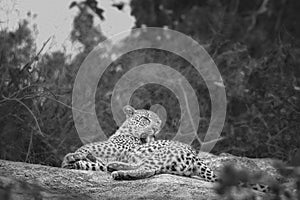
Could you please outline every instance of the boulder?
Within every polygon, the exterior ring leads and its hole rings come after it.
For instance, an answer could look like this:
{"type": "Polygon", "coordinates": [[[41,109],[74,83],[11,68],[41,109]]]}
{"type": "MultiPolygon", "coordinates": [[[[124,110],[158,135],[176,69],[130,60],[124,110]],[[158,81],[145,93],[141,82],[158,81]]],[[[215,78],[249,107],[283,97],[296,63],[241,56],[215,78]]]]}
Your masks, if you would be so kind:
{"type": "MultiPolygon", "coordinates": [[[[155,199],[159,200],[182,199],[192,200],[190,199],[204,200],[223,199],[216,194],[214,189],[216,184],[197,179],[166,174],[157,175],[153,177],[146,179],[130,181],[113,181],[109,174],[102,172],[85,171],[65,169],[26,163],[0,160],[0,199],[82,199],[86,200],[93,199],[155,199]]],[[[238,168],[245,168],[253,172],[263,171],[265,181],[274,180],[291,184],[278,174],[276,170],[272,165],[272,160],[268,159],[252,159],[233,156],[228,154],[224,154],[217,156],[203,152],[204,161],[213,169],[218,173],[224,164],[232,164],[238,168]]],[[[258,196],[265,195],[258,192],[258,196]]]]}

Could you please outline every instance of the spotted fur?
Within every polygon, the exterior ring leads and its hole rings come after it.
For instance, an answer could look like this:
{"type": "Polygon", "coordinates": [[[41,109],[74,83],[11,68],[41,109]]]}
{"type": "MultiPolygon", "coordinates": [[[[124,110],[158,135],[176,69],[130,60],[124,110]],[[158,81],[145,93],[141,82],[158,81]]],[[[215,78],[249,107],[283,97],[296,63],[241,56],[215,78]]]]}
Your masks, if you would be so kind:
{"type": "MultiPolygon", "coordinates": [[[[108,171],[112,172],[113,179],[118,180],[130,180],[146,178],[159,174],[163,174],[164,173],[177,175],[190,177],[199,178],[208,182],[215,182],[219,181],[218,177],[196,153],[190,146],[176,141],[162,140],[157,140],[138,146],[130,151],[123,157],[121,161],[117,161],[108,163],[107,168],[108,171]]],[[[269,191],[269,187],[261,184],[254,184],[249,186],[255,190],[263,192],[269,191]]]]}
{"type": "MultiPolygon", "coordinates": [[[[123,108],[123,110],[126,116],[126,119],[119,129],[106,141],[102,142],[98,142],[87,144],[81,147],[73,153],[70,153],[65,156],[61,166],[64,168],[86,170],[102,171],[106,171],[106,162],[118,160],[119,157],[124,157],[128,151],[142,144],[141,138],[145,137],[148,138],[152,138],[160,131],[161,127],[161,121],[157,114],[151,111],[147,110],[136,110],[128,105],[123,108]]],[[[147,141],[150,142],[150,139],[147,141]]]]}
{"type": "MultiPolygon", "coordinates": [[[[216,175],[196,153],[189,145],[175,141],[163,140],[154,140],[155,135],[160,131],[161,121],[155,113],[147,110],[135,110],[129,106],[125,106],[123,109],[126,115],[126,120],[118,130],[107,141],[88,144],[80,148],[74,153],[67,154],[64,159],[62,167],[75,169],[99,171],[109,171],[115,180],[130,180],[146,178],[162,173],[173,174],[183,176],[199,178],[209,182],[215,182],[220,181],[216,175]],[[146,138],[146,144],[140,140],[146,138]]],[[[269,190],[268,186],[258,184],[250,185],[253,189],[265,192],[269,190]]]]}

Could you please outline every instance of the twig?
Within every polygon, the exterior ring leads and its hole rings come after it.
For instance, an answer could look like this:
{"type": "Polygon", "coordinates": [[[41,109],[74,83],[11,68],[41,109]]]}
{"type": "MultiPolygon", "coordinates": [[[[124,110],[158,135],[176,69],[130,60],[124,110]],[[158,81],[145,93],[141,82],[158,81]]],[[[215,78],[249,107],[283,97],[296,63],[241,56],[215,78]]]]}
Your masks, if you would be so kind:
{"type": "Polygon", "coordinates": [[[252,14],[251,19],[252,17],[252,22],[250,26],[248,27],[248,31],[250,31],[255,27],[257,20],[258,15],[262,14],[267,11],[267,5],[269,1],[270,0],[263,0],[262,4],[261,5],[257,11],[252,14]]]}
{"type": "Polygon", "coordinates": [[[36,85],[28,85],[26,86],[11,94],[8,98],[11,98],[18,95],[21,91],[23,91],[28,88],[35,86],[36,85]]]}
{"type": "Polygon", "coordinates": [[[40,134],[40,135],[44,137],[44,134],[42,132],[37,119],[36,117],[30,108],[24,103],[18,99],[16,98],[10,98],[12,99],[6,98],[6,97],[2,95],[2,97],[8,101],[15,101],[19,103],[20,104],[25,107],[32,116],[34,119],[40,134]]]}
{"type": "Polygon", "coordinates": [[[188,103],[187,95],[186,94],[184,88],[183,88],[181,79],[179,80],[180,84],[179,84],[181,89],[183,92],[186,105],[188,115],[191,122],[192,128],[195,134],[199,140],[199,141],[202,146],[202,141],[198,138],[197,133],[197,131],[194,123],[193,120],[190,110],[188,103]]]}
{"type": "Polygon", "coordinates": [[[221,137],[223,136],[219,137],[216,139],[211,140],[207,142],[203,142],[205,145],[218,142],[226,139],[226,137],[221,137]]]}
{"type": "MultiPolygon", "coordinates": [[[[89,112],[78,109],[68,105],[63,102],[56,99],[57,98],[55,94],[52,91],[45,87],[42,87],[42,88],[47,90],[53,97],[54,95],[54,98],[49,97],[41,95],[27,95],[19,98],[19,100],[26,99],[30,99],[38,97],[44,97],[48,99],[52,100],[65,106],[70,109],[75,110],[82,113],[93,114],[92,112],[89,112]]],[[[3,95],[3,100],[0,101],[0,104],[4,102],[10,100],[15,99],[17,98],[13,98],[11,97],[16,95],[16,93],[15,93],[9,97],[4,97],[3,95]]],[[[29,85],[28,87],[24,87],[23,89],[30,87],[29,85]]],[[[38,85],[30,85],[33,86],[37,86],[38,88],[38,85]]]]}
{"type": "Polygon", "coordinates": [[[21,70],[20,72],[21,72],[28,69],[33,63],[34,62],[38,60],[39,58],[39,56],[45,47],[48,42],[50,41],[51,37],[49,37],[47,41],[43,43],[43,45],[39,52],[27,63],[25,65],[21,70]]]}
{"type": "Polygon", "coordinates": [[[277,137],[278,136],[285,131],[290,128],[292,127],[287,126],[285,127],[280,130],[274,135],[273,136],[269,134],[270,135],[267,141],[266,142],[266,143],[270,143],[271,141],[276,139],[277,137]]]}
{"type": "Polygon", "coordinates": [[[44,97],[47,98],[61,104],[65,106],[66,106],[66,107],[71,109],[82,113],[93,114],[92,112],[89,112],[78,109],[68,105],[63,102],[60,101],[56,99],[54,99],[50,97],[44,97]]]}
{"type": "Polygon", "coordinates": [[[31,130],[30,142],[28,148],[26,156],[25,162],[27,162],[30,152],[32,144],[33,135],[33,131],[31,130]]]}

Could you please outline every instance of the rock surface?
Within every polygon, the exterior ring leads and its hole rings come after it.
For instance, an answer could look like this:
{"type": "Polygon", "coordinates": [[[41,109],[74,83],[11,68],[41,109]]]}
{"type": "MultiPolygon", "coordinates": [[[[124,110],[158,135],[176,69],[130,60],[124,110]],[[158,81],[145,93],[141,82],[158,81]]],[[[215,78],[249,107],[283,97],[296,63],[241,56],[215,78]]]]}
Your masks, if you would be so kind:
{"type": "MultiPolygon", "coordinates": [[[[199,200],[203,199],[207,200],[220,199],[214,192],[215,183],[211,183],[196,179],[164,174],[147,179],[131,181],[115,181],[111,179],[110,175],[103,172],[98,172],[71,170],[19,162],[15,162],[0,160],[0,199],[83,199],[85,200],[92,199],[157,199],[161,200],[168,199],[195,199],[199,200]]],[[[263,171],[265,176],[265,180],[272,179],[276,179],[282,182],[285,181],[275,170],[270,159],[257,159],[241,158],[226,154],[220,156],[216,156],[206,153],[202,153],[206,163],[218,173],[222,166],[225,164],[231,163],[238,168],[245,168],[253,172],[263,171]]]]}

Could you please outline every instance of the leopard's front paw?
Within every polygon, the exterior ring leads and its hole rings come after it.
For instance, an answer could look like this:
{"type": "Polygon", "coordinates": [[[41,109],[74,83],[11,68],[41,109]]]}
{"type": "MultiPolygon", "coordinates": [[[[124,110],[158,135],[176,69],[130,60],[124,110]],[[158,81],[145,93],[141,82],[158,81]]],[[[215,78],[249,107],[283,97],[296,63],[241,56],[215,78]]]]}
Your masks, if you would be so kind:
{"type": "Polygon", "coordinates": [[[85,160],[86,158],[86,156],[82,154],[78,153],[69,153],[64,157],[61,167],[64,168],[73,169],[75,168],[70,168],[70,166],[74,166],[74,163],[81,160],[85,160]]]}
{"type": "Polygon", "coordinates": [[[69,169],[77,169],[76,166],[76,164],[75,163],[71,164],[64,164],[63,162],[62,167],[62,168],[69,169]]]}
{"type": "Polygon", "coordinates": [[[120,173],[123,173],[119,171],[115,171],[111,173],[112,178],[115,180],[122,180],[122,174],[120,173]]]}
{"type": "Polygon", "coordinates": [[[111,162],[112,163],[108,163],[106,166],[108,172],[113,172],[118,170],[118,167],[115,163],[111,162]]]}
{"type": "Polygon", "coordinates": [[[68,163],[63,165],[62,168],[69,169],[85,170],[88,170],[84,167],[86,167],[85,162],[86,161],[78,160],[80,161],[76,161],[72,163],[68,163]]]}

